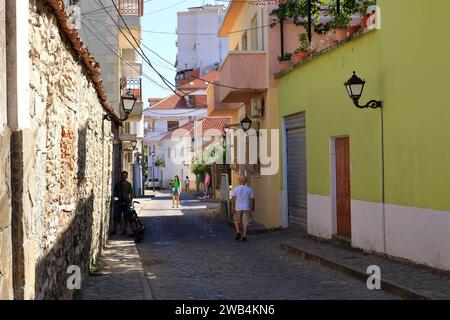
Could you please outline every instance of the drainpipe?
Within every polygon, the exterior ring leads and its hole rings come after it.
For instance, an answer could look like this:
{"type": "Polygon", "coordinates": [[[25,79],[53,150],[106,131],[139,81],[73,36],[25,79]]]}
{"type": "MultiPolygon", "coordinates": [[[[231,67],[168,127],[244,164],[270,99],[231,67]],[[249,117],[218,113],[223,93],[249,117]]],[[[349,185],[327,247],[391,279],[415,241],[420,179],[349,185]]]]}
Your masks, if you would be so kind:
{"type": "Polygon", "coordinates": [[[381,109],[381,116],[380,120],[381,124],[381,148],[382,146],[381,155],[382,159],[381,160],[382,182],[381,181],[382,187],[382,200],[383,222],[383,241],[384,253],[387,257],[386,233],[386,209],[385,188],[385,153],[384,132],[384,106],[383,106],[379,109],[381,109]]]}
{"type": "Polygon", "coordinates": [[[280,20],[280,33],[281,49],[281,57],[284,57],[284,20],[280,20]]]}

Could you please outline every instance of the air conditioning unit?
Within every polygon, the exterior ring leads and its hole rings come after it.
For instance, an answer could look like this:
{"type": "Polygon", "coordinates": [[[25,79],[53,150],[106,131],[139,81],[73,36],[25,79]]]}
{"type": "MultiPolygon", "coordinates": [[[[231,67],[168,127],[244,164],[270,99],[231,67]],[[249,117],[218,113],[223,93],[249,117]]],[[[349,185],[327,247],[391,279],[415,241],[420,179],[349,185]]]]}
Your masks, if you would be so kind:
{"type": "Polygon", "coordinates": [[[255,98],[251,100],[251,116],[254,117],[263,117],[264,115],[264,102],[263,98],[255,98]]]}

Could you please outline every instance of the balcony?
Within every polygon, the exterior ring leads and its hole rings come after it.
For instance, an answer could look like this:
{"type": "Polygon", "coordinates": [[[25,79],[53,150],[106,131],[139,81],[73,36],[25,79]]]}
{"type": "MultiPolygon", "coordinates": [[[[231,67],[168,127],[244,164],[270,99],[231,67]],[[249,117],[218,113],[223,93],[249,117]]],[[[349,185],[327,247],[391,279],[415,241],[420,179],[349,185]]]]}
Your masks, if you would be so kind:
{"type": "Polygon", "coordinates": [[[139,78],[128,78],[126,81],[126,89],[125,87],[126,92],[130,92],[134,94],[134,95],[137,99],[137,101],[142,101],[142,86],[141,79],[139,78]]]}
{"type": "Polygon", "coordinates": [[[227,56],[220,69],[220,83],[225,86],[234,87],[234,88],[221,87],[219,95],[219,101],[223,103],[247,103],[253,98],[258,96],[268,88],[268,80],[267,55],[266,51],[230,51],[227,56]]]}
{"type": "Polygon", "coordinates": [[[122,49],[122,57],[126,62],[122,62],[122,75],[126,78],[138,78],[141,76],[142,72],[142,65],[143,61],[141,56],[137,53],[136,49],[122,49]]]}
{"type": "Polygon", "coordinates": [[[119,0],[119,10],[122,16],[137,16],[141,17],[143,14],[144,9],[143,0],[119,0]]]}
{"type": "Polygon", "coordinates": [[[227,88],[221,86],[221,81],[213,81],[211,85],[207,88],[207,99],[208,115],[214,114],[223,115],[226,110],[230,111],[234,111],[238,109],[241,105],[241,103],[225,103],[221,102],[220,98],[223,94],[222,95],[223,90],[227,90],[227,88]]]}
{"type": "MultiPolygon", "coordinates": [[[[132,29],[140,28],[141,22],[141,17],[143,16],[144,8],[144,0],[119,0],[119,10],[125,21],[128,27],[132,29]]],[[[120,19],[120,26],[125,29],[126,27],[120,19]]]]}

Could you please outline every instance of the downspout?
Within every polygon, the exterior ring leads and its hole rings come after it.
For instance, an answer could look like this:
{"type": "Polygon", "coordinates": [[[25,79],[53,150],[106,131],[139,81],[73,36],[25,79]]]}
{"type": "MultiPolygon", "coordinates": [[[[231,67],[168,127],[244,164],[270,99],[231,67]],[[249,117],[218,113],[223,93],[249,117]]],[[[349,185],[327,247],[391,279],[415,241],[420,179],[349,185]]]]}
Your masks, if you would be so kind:
{"type": "Polygon", "coordinates": [[[101,170],[102,168],[101,179],[101,212],[100,233],[100,255],[102,251],[103,250],[104,230],[104,167],[105,163],[104,156],[104,148],[105,132],[104,123],[105,119],[102,115],[102,165],[101,170]]]}
{"type": "Polygon", "coordinates": [[[308,0],[308,33],[308,37],[310,44],[312,41],[312,5],[311,1],[313,0],[308,0]]]}
{"type": "Polygon", "coordinates": [[[281,57],[284,57],[284,19],[280,19],[280,37],[281,45],[280,43],[281,47],[281,57]]]}
{"type": "Polygon", "coordinates": [[[384,107],[382,104],[381,111],[381,146],[382,150],[381,151],[381,155],[382,159],[381,160],[382,182],[381,181],[382,187],[382,202],[383,222],[383,241],[384,253],[387,257],[386,231],[386,209],[385,188],[385,153],[384,132],[384,107]]]}

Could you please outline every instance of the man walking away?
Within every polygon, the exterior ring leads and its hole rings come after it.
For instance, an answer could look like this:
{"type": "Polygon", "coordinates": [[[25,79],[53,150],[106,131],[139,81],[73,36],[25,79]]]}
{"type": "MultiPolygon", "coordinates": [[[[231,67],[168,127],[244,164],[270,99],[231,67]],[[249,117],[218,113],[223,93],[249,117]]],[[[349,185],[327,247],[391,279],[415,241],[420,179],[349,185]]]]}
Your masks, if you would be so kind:
{"type": "Polygon", "coordinates": [[[127,181],[128,177],[128,173],[124,170],[121,174],[121,181],[117,183],[114,189],[114,197],[118,198],[118,207],[114,211],[114,217],[113,230],[112,235],[116,234],[118,226],[122,224],[122,235],[126,235],[127,233],[128,224],[130,219],[130,210],[129,210],[132,205],[133,197],[133,191],[131,183],[127,181]]]}
{"type": "Polygon", "coordinates": [[[241,220],[243,225],[243,235],[242,240],[247,242],[247,236],[248,228],[252,220],[251,211],[255,211],[255,200],[254,193],[253,189],[247,186],[247,177],[240,177],[239,181],[240,185],[235,188],[232,192],[232,199],[231,203],[232,207],[233,217],[236,233],[236,240],[240,240],[241,236],[240,228],[241,220]]]}

